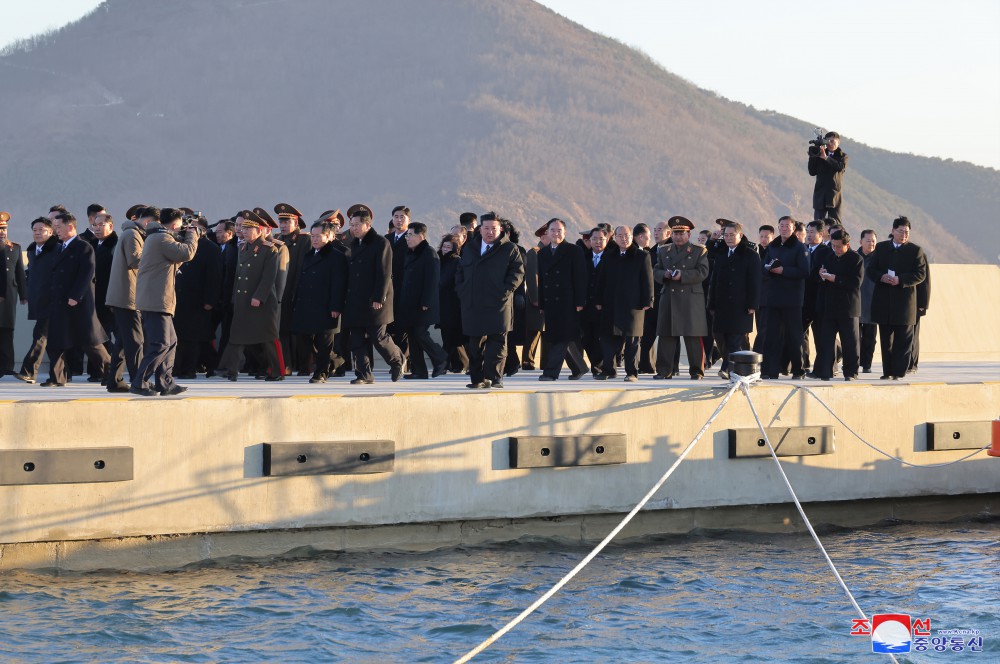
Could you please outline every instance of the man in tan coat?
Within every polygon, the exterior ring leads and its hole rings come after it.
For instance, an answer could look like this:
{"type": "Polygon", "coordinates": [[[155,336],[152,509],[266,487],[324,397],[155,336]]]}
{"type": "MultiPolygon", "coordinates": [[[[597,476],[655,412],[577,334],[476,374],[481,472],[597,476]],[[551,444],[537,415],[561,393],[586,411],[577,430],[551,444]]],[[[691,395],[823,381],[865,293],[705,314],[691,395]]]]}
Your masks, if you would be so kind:
{"type": "Polygon", "coordinates": [[[123,382],[123,362],[129,373],[130,381],[135,379],[142,358],[143,336],[140,316],[135,304],[136,277],[146,236],[145,226],[151,221],[159,221],[160,209],[139,204],[131,207],[126,213],[126,220],[121,227],[121,235],[115,247],[105,302],[114,315],[116,338],[122,345],[122,353],[112,353],[107,389],[111,392],[125,392],[130,388],[123,382]]]}
{"type": "Polygon", "coordinates": [[[708,334],[703,283],[709,272],[707,250],[702,246],[690,243],[690,233],[694,225],[684,217],[674,216],[669,221],[672,242],[658,247],[653,279],[662,286],[657,322],[658,346],[656,356],[656,379],[668,379],[673,377],[672,365],[678,337],[683,336],[692,380],[704,378],[704,353],[701,339],[708,334]]]}
{"type": "Polygon", "coordinates": [[[154,396],[158,393],[167,396],[180,394],[188,389],[175,383],[172,375],[177,339],[173,324],[173,316],[176,304],[175,277],[181,263],[190,261],[196,253],[198,234],[193,226],[187,227],[180,242],[175,236],[181,229],[184,214],[180,209],[166,208],[160,212],[160,222],[149,222],[146,227],[147,235],[136,279],[135,300],[136,308],[141,311],[144,341],[143,358],[132,381],[131,393],[143,396],[154,396]],[[153,389],[149,384],[150,378],[156,378],[153,389]]]}

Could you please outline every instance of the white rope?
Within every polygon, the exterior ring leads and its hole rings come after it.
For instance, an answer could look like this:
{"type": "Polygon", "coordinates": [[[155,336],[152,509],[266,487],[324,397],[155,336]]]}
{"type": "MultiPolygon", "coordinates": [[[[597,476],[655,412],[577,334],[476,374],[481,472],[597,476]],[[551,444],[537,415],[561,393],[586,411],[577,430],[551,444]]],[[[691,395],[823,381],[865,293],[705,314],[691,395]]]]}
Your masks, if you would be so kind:
{"type": "Polygon", "coordinates": [[[457,660],[454,664],[463,664],[469,661],[515,627],[550,598],[572,579],[604,549],[618,533],[622,530],[658,491],[686,457],[721,412],[737,389],[753,382],[752,378],[743,378],[735,375],[731,377],[732,383],[721,403],[693,439],[678,457],[674,463],[639,502],[609,534],[577,565],[536,601],[494,634],[457,660]]]}
{"type": "MultiPolygon", "coordinates": [[[[790,493],[796,507],[808,530],[840,585],[846,594],[854,608],[863,620],[867,621],[868,617],[859,605],[836,568],[805,513],[803,508],[791,484],[786,475],[759,417],[749,393],[748,384],[741,383],[740,386],[746,397],[752,413],[766,443],[773,459],[790,493]]],[[[898,664],[898,660],[889,652],[890,659],[898,664]]]]}
{"type": "Polygon", "coordinates": [[[875,451],[890,459],[900,462],[902,465],[914,468],[938,468],[955,464],[966,460],[982,452],[991,446],[988,444],[959,459],[948,462],[929,464],[914,464],[892,455],[880,449],[867,441],[851,427],[838,415],[816,394],[808,387],[801,386],[796,388],[803,390],[809,394],[815,399],[843,426],[853,435],[864,444],[875,451]]]}

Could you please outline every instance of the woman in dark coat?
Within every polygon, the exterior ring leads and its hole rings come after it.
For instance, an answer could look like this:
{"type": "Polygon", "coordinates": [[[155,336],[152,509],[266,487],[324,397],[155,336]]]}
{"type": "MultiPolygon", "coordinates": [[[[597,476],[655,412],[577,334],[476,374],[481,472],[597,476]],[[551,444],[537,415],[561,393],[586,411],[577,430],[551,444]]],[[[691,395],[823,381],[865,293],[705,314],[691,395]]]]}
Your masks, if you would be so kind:
{"type": "Polygon", "coordinates": [[[437,325],[441,332],[442,346],[448,354],[450,372],[464,374],[468,369],[468,357],[465,349],[466,337],[462,332],[461,305],[455,286],[455,276],[461,259],[458,239],[453,235],[444,235],[441,241],[438,252],[440,263],[439,294],[440,319],[437,325]]]}
{"type": "Polygon", "coordinates": [[[301,257],[301,268],[296,283],[293,311],[289,328],[295,333],[308,337],[316,359],[314,371],[309,383],[325,383],[329,374],[344,362],[343,358],[334,356],[334,337],[340,329],[346,294],[348,273],[348,258],[332,244],[335,234],[334,227],[326,222],[315,222],[310,229],[311,250],[301,257]]]}
{"type": "Polygon", "coordinates": [[[653,305],[653,273],[649,253],[632,242],[632,230],[626,226],[619,226],[615,231],[614,241],[616,245],[605,250],[607,263],[598,278],[597,297],[601,311],[600,329],[602,346],[604,372],[595,378],[600,379],[616,377],[614,357],[624,350],[625,380],[631,382],[639,379],[639,346],[645,323],[645,314],[653,305]]]}
{"type": "Polygon", "coordinates": [[[440,262],[437,255],[426,240],[427,228],[424,223],[414,222],[408,226],[405,237],[407,247],[403,262],[403,272],[396,321],[405,332],[410,343],[410,373],[403,376],[408,379],[425,379],[429,377],[424,353],[431,359],[433,378],[447,372],[448,353],[430,336],[429,328],[440,321],[440,262]]]}
{"type": "Polygon", "coordinates": [[[724,244],[718,246],[710,288],[708,308],[713,314],[713,333],[722,353],[722,365],[719,375],[725,379],[729,378],[729,353],[749,349],[749,333],[753,330],[754,314],[759,305],[759,295],[762,276],[760,259],[755,244],[744,241],[742,225],[731,221],[724,228],[724,244]]]}

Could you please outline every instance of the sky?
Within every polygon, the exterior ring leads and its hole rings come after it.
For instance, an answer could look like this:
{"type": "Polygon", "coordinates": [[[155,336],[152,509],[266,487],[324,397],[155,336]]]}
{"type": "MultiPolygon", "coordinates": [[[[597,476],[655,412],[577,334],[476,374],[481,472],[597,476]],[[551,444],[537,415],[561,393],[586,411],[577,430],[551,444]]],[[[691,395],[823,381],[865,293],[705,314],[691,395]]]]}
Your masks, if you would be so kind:
{"type": "MultiPolygon", "coordinates": [[[[729,99],[789,115],[843,135],[847,152],[851,140],[894,151],[961,160],[1000,169],[1000,0],[843,0],[825,5],[782,0],[545,0],[541,3],[585,27],[643,51],[669,71],[729,99]]],[[[99,0],[0,0],[0,46],[72,22],[100,4],[99,0]]]]}

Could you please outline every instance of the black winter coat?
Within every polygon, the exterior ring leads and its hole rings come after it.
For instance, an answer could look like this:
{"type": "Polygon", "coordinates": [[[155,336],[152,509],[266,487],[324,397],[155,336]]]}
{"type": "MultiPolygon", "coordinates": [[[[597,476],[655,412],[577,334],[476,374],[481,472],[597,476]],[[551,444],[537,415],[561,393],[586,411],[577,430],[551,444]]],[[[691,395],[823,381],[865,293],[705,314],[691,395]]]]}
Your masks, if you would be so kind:
{"type": "Polygon", "coordinates": [[[222,300],[222,259],[220,246],[205,236],[198,240],[196,252],[192,260],[181,264],[175,275],[176,302],[174,316],[175,331],[179,340],[190,342],[211,342],[215,336],[214,315],[222,300]],[[212,306],[212,310],[205,310],[206,305],[212,306]]]}
{"type": "Polygon", "coordinates": [[[584,307],[587,303],[588,270],[584,251],[574,244],[563,242],[556,247],[555,253],[550,246],[539,249],[538,258],[539,305],[546,322],[545,329],[546,338],[555,341],[573,341],[580,337],[580,316],[576,307],[584,307]]]}
{"type": "Polygon", "coordinates": [[[27,276],[28,298],[28,320],[38,320],[47,318],[50,312],[52,271],[57,257],[57,248],[60,243],[55,236],[51,236],[43,245],[41,253],[36,256],[36,243],[31,243],[25,251],[28,258],[27,276]]]}
{"type": "Polygon", "coordinates": [[[441,267],[437,254],[425,239],[413,251],[408,248],[405,256],[401,286],[401,292],[396,313],[396,322],[403,327],[432,326],[440,321],[440,298],[439,287],[441,267]]]}
{"type": "Polygon", "coordinates": [[[754,315],[747,310],[757,310],[759,303],[759,294],[762,275],[760,260],[755,246],[741,244],[737,246],[733,256],[728,257],[728,249],[719,252],[716,258],[709,296],[709,309],[714,311],[713,326],[715,332],[725,334],[748,334],[753,330],[754,315]]]}
{"type": "Polygon", "coordinates": [[[828,153],[826,160],[816,156],[810,156],[807,165],[809,174],[816,177],[814,189],[813,204],[814,211],[841,206],[842,198],[842,186],[843,178],[848,162],[848,157],[840,147],[832,153],[828,153]]]}
{"type": "Polygon", "coordinates": [[[388,241],[371,228],[364,237],[352,241],[350,249],[348,287],[344,311],[345,319],[343,323],[346,327],[360,327],[386,325],[394,321],[392,270],[392,251],[388,241]],[[382,303],[381,309],[375,310],[372,306],[373,301],[382,303]]]}
{"type": "Polygon", "coordinates": [[[763,274],[762,291],[766,293],[766,307],[802,307],[805,293],[805,283],[809,275],[809,260],[805,246],[792,234],[783,244],[780,236],[770,242],[766,251],[762,267],[763,274]],[[782,274],[773,274],[765,267],[771,260],[778,260],[782,269],[782,274]]]}
{"type": "Polygon", "coordinates": [[[282,235],[278,238],[285,244],[289,253],[289,261],[287,271],[287,276],[281,296],[281,308],[279,324],[279,330],[284,332],[291,329],[295,298],[304,255],[312,252],[310,236],[306,233],[297,232],[286,235],[282,235]]]}
{"type": "Polygon", "coordinates": [[[493,244],[490,250],[482,254],[482,237],[471,240],[464,246],[456,278],[456,286],[462,306],[462,319],[463,333],[473,338],[510,332],[513,324],[513,293],[524,280],[524,264],[520,249],[505,236],[500,236],[493,244]]]}
{"type": "Polygon", "coordinates": [[[308,334],[317,334],[327,330],[339,330],[345,307],[348,279],[349,264],[347,256],[330,242],[317,252],[312,249],[301,258],[300,274],[296,280],[297,288],[294,297],[294,309],[291,322],[291,329],[297,333],[308,334]],[[330,312],[338,312],[342,316],[334,318],[330,312]]]}
{"type": "Polygon", "coordinates": [[[927,263],[923,250],[917,245],[908,242],[896,250],[891,239],[876,244],[866,277],[876,283],[873,291],[871,316],[874,323],[886,325],[915,325],[917,318],[917,286],[926,279],[927,263]],[[891,269],[901,281],[896,287],[881,282],[881,278],[891,269]]]}
{"type": "Polygon", "coordinates": [[[223,308],[232,306],[236,272],[239,260],[239,246],[238,241],[234,238],[223,245],[219,245],[222,268],[222,284],[221,288],[222,304],[223,308]]]}
{"type": "Polygon", "coordinates": [[[58,247],[52,270],[48,344],[55,349],[65,349],[75,347],[90,347],[105,343],[108,338],[96,315],[94,285],[95,263],[93,246],[77,237],[61,252],[58,247]],[[78,303],[74,307],[68,304],[70,298],[78,303]]]}
{"type": "Polygon", "coordinates": [[[601,263],[606,263],[600,273],[597,288],[597,297],[602,306],[601,312],[600,327],[602,333],[620,336],[637,337],[643,334],[645,314],[645,307],[652,307],[654,287],[652,265],[649,253],[635,245],[630,246],[622,256],[620,248],[616,245],[605,250],[601,263]]]}
{"type": "Polygon", "coordinates": [[[118,242],[118,236],[113,230],[102,242],[94,241],[92,245],[95,251],[95,301],[98,311],[106,306],[105,301],[109,285],[114,252],[118,242]]]}
{"type": "Polygon", "coordinates": [[[457,294],[455,280],[461,257],[456,251],[440,256],[439,297],[439,304],[440,314],[438,328],[461,329],[461,302],[457,294]]]}
{"type": "Polygon", "coordinates": [[[857,318],[861,315],[860,287],[864,277],[864,258],[852,249],[839,258],[832,250],[824,255],[821,266],[837,277],[833,283],[822,279],[820,285],[821,295],[820,299],[823,303],[823,309],[818,312],[818,317],[824,319],[857,318]]]}

